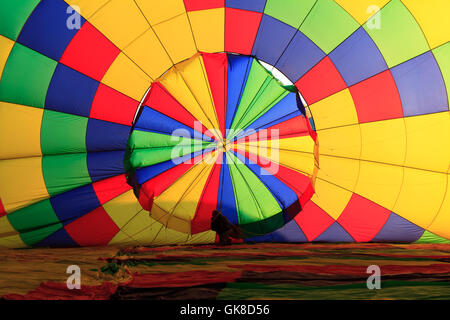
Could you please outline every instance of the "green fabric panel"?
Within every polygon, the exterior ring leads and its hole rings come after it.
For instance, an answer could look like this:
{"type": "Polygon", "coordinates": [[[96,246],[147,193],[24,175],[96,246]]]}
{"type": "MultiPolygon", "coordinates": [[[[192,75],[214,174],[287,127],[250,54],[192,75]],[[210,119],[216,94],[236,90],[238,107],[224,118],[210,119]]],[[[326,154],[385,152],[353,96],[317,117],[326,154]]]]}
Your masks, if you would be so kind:
{"type": "Polygon", "coordinates": [[[88,119],[80,116],[72,115],[48,110],[44,110],[43,119],[41,129],[41,149],[43,154],[53,154],[76,153],[86,152],[86,135],[88,119]]]}
{"type": "Polygon", "coordinates": [[[9,221],[14,228],[16,230],[22,233],[57,223],[59,223],[59,220],[53,209],[49,198],[14,212],[7,215],[9,221]]]}
{"type": "Polygon", "coordinates": [[[414,243],[450,243],[450,240],[448,240],[439,236],[436,235],[428,231],[425,231],[421,238],[414,243]]]}
{"type": "Polygon", "coordinates": [[[241,161],[230,152],[227,152],[226,154],[234,190],[239,221],[239,224],[248,224],[267,219],[283,211],[272,194],[253,172],[241,161]]]}
{"type": "Polygon", "coordinates": [[[262,90],[270,82],[272,78],[263,66],[254,59],[242,94],[242,97],[237,108],[231,127],[232,130],[241,129],[237,126],[240,120],[243,116],[248,108],[257,96],[262,90]]]}
{"type": "Polygon", "coordinates": [[[43,174],[46,186],[49,193],[52,196],[74,189],[81,186],[86,185],[92,182],[87,167],[87,154],[83,153],[78,154],[48,155],[43,157],[43,174]]]}
{"type": "Polygon", "coordinates": [[[282,87],[281,87],[276,79],[272,79],[272,80],[263,92],[259,96],[257,100],[248,108],[246,113],[243,117],[238,126],[240,128],[245,128],[255,121],[282,99],[289,93],[282,87]]]}
{"type": "Polygon", "coordinates": [[[447,43],[433,50],[433,53],[436,59],[439,66],[444,79],[447,91],[447,96],[449,100],[449,106],[450,104],[450,42],[447,43]]]}
{"type": "Polygon", "coordinates": [[[130,149],[156,148],[163,147],[173,147],[179,145],[192,145],[196,144],[203,145],[207,145],[210,143],[201,140],[175,136],[144,131],[134,130],[130,137],[129,144],[130,149]]]}
{"type": "Polygon", "coordinates": [[[0,34],[5,36],[13,40],[16,40],[26,21],[34,9],[41,0],[0,0],[0,34]]]}
{"type": "Polygon", "coordinates": [[[57,62],[21,45],[16,43],[13,48],[4,69],[2,78],[0,84],[0,100],[13,103],[43,108],[47,92],[52,76],[57,65],[57,62]]]}
{"type": "Polygon", "coordinates": [[[281,228],[285,225],[284,214],[281,212],[267,219],[261,221],[243,225],[240,226],[245,236],[249,238],[253,237],[267,234],[275,231],[281,228]]]}
{"type": "Polygon", "coordinates": [[[269,15],[297,29],[301,24],[313,6],[316,0],[300,0],[302,1],[294,0],[267,0],[265,9],[264,13],[269,15]]]}
{"type": "Polygon", "coordinates": [[[316,44],[320,48],[327,54],[329,53],[341,43],[357,29],[360,27],[359,23],[340,6],[332,0],[319,0],[313,8],[303,24],[299,29],[316,44]]]}
{"type": "Polygon", "coordinates": [[[59,223],[42,228],[41,228],[28,232],[20,234],[21,239],[22,237],[23,242],[29,246],[33,246],[38,243],[40,242],[49,236],[62,228],[63,228],[63,226],[61,223],[59,223]]]}
{"type": "Polygon", "coordinates": [[[149,166],[174,159],[206,148],[208,146],[202,145],[186,145],[188,146],[170,147],[166,147],[146,149],[136,149],[132,152],[129,160],[132,168],[139,168],[149,166]]]}
{"type": "Polygon", "coordinates": [[[377,29],[368,27],[368,23],[364,24],[364,28],[379,48],[387,63],[390,68],[430,50],[422,31],[414,18],[400,0],[393,0],[379,11],[381,28],[377,29]]]}

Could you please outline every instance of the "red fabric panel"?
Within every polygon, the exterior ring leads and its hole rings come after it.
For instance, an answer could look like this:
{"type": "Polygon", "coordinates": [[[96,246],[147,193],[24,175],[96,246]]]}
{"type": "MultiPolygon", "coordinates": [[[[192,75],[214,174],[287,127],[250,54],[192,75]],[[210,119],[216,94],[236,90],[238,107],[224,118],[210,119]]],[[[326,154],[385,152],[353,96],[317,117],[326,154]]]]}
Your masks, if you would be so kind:
{"type": "Polygon", "coordinates": [[[216,209],[217,207],[218,192],[219,188],[221,165],[216,163],[213,168],[204,187],[194,218],[191,223],[191,233],[194,234],[209,230],[211,221],[212,211],[216,209]]]}
{"type": "Polygon", "coordinates": [[[259,27],[262,16],[262,13],[230,8],[226,8],[225,15],[225,51],[249,55],[251,54],[253,46],[259,27]]]}
{"type": "Polygon", "coordinates": [[[184,0],[186,11],[194,11],[208,9],[219,8],[223,8],[225,5],[225,0],[184,0]]]}
{"type": "Polygon", "coordinates": [[[4,216],[5,214],[6,216],[6,212],[1,200],[0,198],[0,217],[4,216]]]}
{"type": "Polygon", "coordinates": [[[322,60],[302,77],[295,84],[301,94],[309,105],[314,103],[327,97],[346,88],[347,86],[338,71],[329,57],[327,56],[322,60]]]}
{"type": "Polygon", "coordinates": [[[85,22],[69,44],[66,49],[60,60],[60,62],[100,82],[106,72],[121,51],[117,47],[95,28],[89,22],[85,22]]]}
{"type": "MultiPolygon", "coordinates": [[[[171,118],[192,128],[194,128],[195,121],[197,121],[195,117],[190,114],[169,92],[158,82],[154,82],[152,85],[150,90],[145,99],[143,104],[171,118]]],[[[202,128],[202,133],[214,139],[214,137],[199,121],[197,125],[200,124],[202,128]]]]}
{"type": "Polygon", "coordinates": [[[76,289],[74,290],[68,289],[66,282],[62,283],[50,282],[45,282],[38,285],[40,286],[24,295],[16,294],[11,294],[3,295],[2,298],[9,300],[109,300],[111,296],[116,292],[118,285],[110,282],[105,282],[99,285],[87,285],[82,283],[80,289],[76,289]]]}
{"type": "Polygon", "coordinates": [[[279,137],[282,138],[306,136],[310,135],[310,131],[308,123],[308,119],[302,116],[295,117],[260,131],[250,135],[243,138],[238,139],[235,143],[243,143],[246,141],[262,141],[275,139],[279,137]]]}
{"type": "Polygon", "coordinates": [[[382,228],[388,219],[391,212],[369,200],[362,197],[354,193],[352,197],[344,210],[337,220],[340,224],[353,238],[356,242],[368,242],[374,238],[382,228]]]}
{"type": "MultiPolygon", "coordinates": [[[[244,239],[240,239],[230,238],[232,244],[244,243],[244,239]]],[[[218,234],[216,234],[216,236],[215,243],[218,244],[220,243],[220,239],[218,234]]]]}
{"type": "Polygon", "coordinates": [[[191,159],[172,168],[145,182],[141,187],[140,192],[139,201],[142,207],[149,211],[150,211],[153,203],[153,199],[159,195],[164,191],[171,185],[179,178],[202,159],[202,158],[210,152],[203,155],[198,156],[193,159],[191,159]]]}
{"type": "Polygon", "coordinates": [[[294,219],[301,229],[309,241],[312,241],[325,231],[330,225],[336,221],[331,217],[323,210],[311,201],[306,203],[303,209],[294,219]]]}
{"type": "Polygon", "coordinates": [[[105,85],[100,83],[96,94],[93,101],[90,114],[90,118],[93,118],[125,125],[131,126],[137,109],[139,105],[139,102],[105,85]]]}
{"type": "Polygon", "coordinates": [[[71,223],[64,227],[65,229],[72,238],[81,246],[100,246],[107,245],[120,229],[118,227],[109,216],[103,207],[99,207],[94,210],[71,223]]]}
{"type": "Polygon", "coordinates": [[[202,57],[204,62],[209,84],[213,98],[215,108],[218,119],[219,124],[219,128],[222,134],[222,137],[225,137],[226,98],[227,88],[227,76],[228,64],[227,55],[224,53],[218,53],[214,54],[206,53],[202,53],[202,57]]]}
{"type": "Polygon", "coordinates": [[[401,100],[394,80],[390,71],[390,69],[355,85],[349,88],[351,94],[353,98],[360,123],[384,120],[404,117],[401,100]]]}
{"type": "Polygon", "coordinates": [[[101,204],[103,204],[128,191],[131,189],[131,186],[127,184],[125,174],[113,177],[93,183],[93,187],[98,199],[101,204]]]}

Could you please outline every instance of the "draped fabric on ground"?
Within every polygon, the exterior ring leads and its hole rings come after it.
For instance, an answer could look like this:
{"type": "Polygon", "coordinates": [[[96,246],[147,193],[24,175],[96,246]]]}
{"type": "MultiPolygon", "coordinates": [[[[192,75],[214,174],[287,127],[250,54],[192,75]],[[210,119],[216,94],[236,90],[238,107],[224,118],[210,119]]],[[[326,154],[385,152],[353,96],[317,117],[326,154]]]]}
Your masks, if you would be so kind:
{"type": "Polygon", "coordinates": [[[440,242],[450,238],[450,131],[449,92],[450,85],[449,2],[445,0],[207,0],[2,0],[0,10],[0,246],[12,247],[214,243],[216,235],[207,228],[208,212],[215,204],[233,221],[244,225],[258,222],[251,241],[314,241],[365,242],[369,241],[440,242]],[[279,142],[279,173],[259,176],[261,164],[250,155],[263,152],[265,142],[279,142]],[[284,73],[308,104],[304,117],[295,92],[287,91],[260,67],[259,59],[284,73]],[[252,128],[256,131],[273,126],[282,132],[296,128],[295,134],[263,140],[237,132],[227,139],[226,129],[252,128]],[[155,181],[160,196],[137,197],[127,178],[131,166],[143,187],[155,181]],[[163,161],[176,142],[184,144],[186,161],[172,168],[163,168],[163,161]],[[167,129],[184,129],[193,135],[175,141],[165,140],[167,129]],[[220,143],[226,148],[221,165],[212,165],[209,160],[218,160],[220,143]],[[302,198],[309,182],[313,182],[314,196],[302,198]],[[269,217],[284,218],[266,228],[269,217]],[[298,119],[315,130],[299,128],[298,119]],[[263,203],[264,214],[254,209],[263,203]],[[296,200],[301,206],[288,210],[296,200]],[[255,85],[241,85],[244,80],[255,85]]]}

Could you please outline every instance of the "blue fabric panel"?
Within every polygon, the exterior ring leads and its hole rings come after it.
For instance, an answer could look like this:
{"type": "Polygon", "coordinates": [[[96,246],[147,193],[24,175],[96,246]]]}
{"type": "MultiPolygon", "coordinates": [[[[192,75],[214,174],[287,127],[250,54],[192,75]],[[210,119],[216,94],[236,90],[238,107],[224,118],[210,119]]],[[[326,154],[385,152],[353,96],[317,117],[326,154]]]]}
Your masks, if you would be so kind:
{"type": "Polygon", "coordinates": [[[219,185],[218,199],[217,204],[217,209],[228,218],[229,221],[234,224],[239,224],[236,205],[234,192],[230,173],[225,153],[223,155],[223,160],[221,168],[221,173],[219,185]]]}
{"type": "Polygon", "coordinates": [[[43,240],[35,245],[37,247],[75,247],[79,246],[70,236],[66,231],[64,228],[60,229],[43,240]]]}
{"type": "Polygon", "coordinates": [[[404,116],[414,116],[441,112],[449,110],[447,94],[445,84],[439,67],[432,53],[428,52],[401,64],[391,69],[392,74],[396,83],[401,98],[404,116]]]}
{"type": "Polygon", "coordinates": [[[266,4],[266,0],[226,0],[226,7],[240,9],[257,12],[263,12],[266,4]]]}
{"type": "Polygon", "coordinates": [[[423,229],[392,212],[387,221],[383,227],[380,231],[370,242],[404,242],[408,243],[417,241],[424,233],[424,229],[423,229]]]}
{"type": "Polygon", "coordinates": [[[91,184],[88,185],[84,186],[74,189],[51,198],[50,201],[55,212],[57,216],[63,225],[67,225],[74,220],[92,211],[101,205],[91,184]]]}
{"type": "Polygon", "coordinates": [[[350,86],[362,81],[386,70],[388,67],[383,57],[378,48],[364,29],[361,27],[348,38],[329,54],[329,56],[348,86],[350,86]]]}
{"type": "Polygon", "coordinates": [[[308,242],[306,237],[295,221],[291,220],[290,222],[285,225],[281,228],[273,232],[263,236],[258,236],[245,239],[245,242],[291,242],[308,242]]]}
{"type": "Polygon", "coordinates": [[[300,79],[303,75],[325,57],[325,53],[313,42],[301,32],[299,30],[275,66],[279,70],[290,80],[294,83],[300,79]]]}
{"type": "Polygon", "coordinates": [[[296,29],[270,16],[264,14],[262,18],[260,27],[252,50],[252,55],[261,60],[271,65],[275,65],[281,56],[298,29],[296,29]]]}
{"type": "Polygon", "coordinates": [[[252,58],[248,57],[227,54],[228,63],[227,86],[226,127],[226,130],[230,128],[238,105],[240,101],[251,66],[252,62],[252,58]]]}
{"type": "Polygon", "coordinates": [[[139,184],[143,184],[147,181],[168,170],[174,167],[179,163],[181,163],[206,153],[212,151],[211,147],[194,153],[188,154],[181,157],[160,163],[151,166],[140,168],[136,170],[136,176],[139,184]]]}
{"type": "Polygon", "coordinates": [[[54,74],[50,83],[46,98],[45,107],[47,109],[81,116],[88,117],[90,113],[92,103],[99,85],[100,83],[74,70],[59,63],[55,70],[54,74]]]}
{"type": "Polygon", "coordinates": [[[354,240],[348,232],[337,222],[335,222],[326,230],[318,237],[313,241],[315,242],[355,242],[354,240]]]}
{"type": "Polygon", "coordinates": [[[89,119],[88,121],[86,137],[86,146],[88,152],[109,151],[120,150],[124,150],[126,149],[131,128],[128,126],[105,121],[94,119],[89,119]]]}
{"type": "Polygon", "coordinates": [[[92,152],[87,154],[87,165],[90,176],[92,181],[94,182],[125,173],[124,165],[124,161],[125,151],[110,151],[108,152],[92,152]]]}
{"type": "MultiPolygon", "coordinates": [[[[61,58],[67,46],[78,31],[77,29],[70,30],[67,26],[67,20],[71,21],[70,17],[74,13],[67,13],[69,7],[63,0],[42,0],[37,6],[26,22],[19,36],[17,41],[22,44],[51,58],[57,61],[61,58]]],[[[80,16],[80,27],[84,24],[85,20],[80,16]]],[[[14,0],[17,1],[24,1],[22,0],[14,0]]]]}

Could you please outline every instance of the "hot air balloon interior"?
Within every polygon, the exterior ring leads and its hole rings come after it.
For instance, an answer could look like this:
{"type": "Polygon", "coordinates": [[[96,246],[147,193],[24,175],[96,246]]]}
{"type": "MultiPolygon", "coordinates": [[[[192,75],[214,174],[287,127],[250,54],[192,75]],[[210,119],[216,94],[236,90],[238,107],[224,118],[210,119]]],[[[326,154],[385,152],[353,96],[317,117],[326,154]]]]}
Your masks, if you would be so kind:
{"type": "Polygon", "coordinates": [[[243,243],[368,242],[438,243],[450,240],[450,121],[449,102],[450,82],[450,4],[449,0],[137,0],[1,0],[0,13],[0,247],[15,248],[109,246],[143,246],[213,244],[219,239],[210,226],[212,210],[218,210],[233,224],[239,226],[245,235],[243,243]]]}

